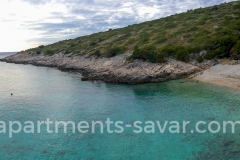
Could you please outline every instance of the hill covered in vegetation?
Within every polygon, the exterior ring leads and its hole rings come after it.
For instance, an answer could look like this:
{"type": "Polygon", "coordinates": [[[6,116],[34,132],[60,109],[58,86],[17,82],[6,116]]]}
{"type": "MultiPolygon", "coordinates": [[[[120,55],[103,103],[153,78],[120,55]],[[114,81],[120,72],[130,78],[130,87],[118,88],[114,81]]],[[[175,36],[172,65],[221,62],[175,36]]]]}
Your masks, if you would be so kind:
{"type": "Polygon", "coordinates": [[[62,53],[66,55],[73,55],[80,56],[85,55],[101,57],[112,57],[129,51],[133,51],[133,55],[128,58],[129,62],[139,58],[150,62],[164,62],[166,57],[170,57],[179,60],[187,62],[190,58],[190,54],[199,52],[206,50],[207,54],[197,56],[196,59],[201,63],[204,59],[223,58],[228,57],[232,59],[240,59],[240,4],[239,0],[234,2],[226,3],[210,7],[194,9],[181,14],[177,14],[163,18],[138,24],[130,25],[126,27],[118,29],[109,29],[108,31],[80,37],[75,39],[64,40],[53,44],[30,49],[22,52],[50,55],[53,55],[57,53],[62,53]]]}

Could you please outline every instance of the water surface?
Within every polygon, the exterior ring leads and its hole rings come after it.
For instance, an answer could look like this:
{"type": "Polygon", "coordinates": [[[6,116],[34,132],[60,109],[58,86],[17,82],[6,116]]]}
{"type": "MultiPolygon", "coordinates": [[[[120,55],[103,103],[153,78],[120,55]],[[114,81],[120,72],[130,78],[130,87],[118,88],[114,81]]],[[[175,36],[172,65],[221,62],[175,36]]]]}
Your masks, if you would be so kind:
{"type": "MultiPolygon", "coordinates": [[[[6,122],[15,120],[20,122],[31,121],[35,122],[39,120],[45,121],[47,117],[53,120],[72,121],[76,122],[83,121],[105,121],[109,118],[114,121],[120,120],[127,124],[131,124],[135,121],[187,121],[196,122],[200,120],[209,122],[212,120],[220,121],[227,120],[239,120],[240,100],[240,91],[224,87],[221,87],[192,81],[180,80],[154,84],[132,85],[122,85],[106,84],[102,82],[81,82],[81,74],[64,72],[52,68],[38,67],[27,65],[0,63],[0,120],[6,122]]],[[[78,132],[74,133],[70,131],[64,135],[62,127],[59,134],[48,134],[43,125],[41,134],[28,134],[22,133],[13,135],[13,138],[8,138],[8,134],[1,133],[0,140],[0,155],[1,159],[95,159],[120,159],[124,160],[129,159],[144,160],[149,159],[174,160],[197,159],[220,159],[217,157],[222,157],[222,159],[236,159],[240,157],[239,145],[240,143],[239,134],[214,134],[208,133],[202,134],[194,133],[178,134],[162,133],[148,134],[146,133],[134,134],[131,128],[125,128],[124,132],[120,134],[115,133],[111,134],[106,133],[106,131],[102,134],[98,132],[94,134],[90,133],[82,134],[78,132]],[[226,141],[232,144],[227,146],[226,141]]]]}

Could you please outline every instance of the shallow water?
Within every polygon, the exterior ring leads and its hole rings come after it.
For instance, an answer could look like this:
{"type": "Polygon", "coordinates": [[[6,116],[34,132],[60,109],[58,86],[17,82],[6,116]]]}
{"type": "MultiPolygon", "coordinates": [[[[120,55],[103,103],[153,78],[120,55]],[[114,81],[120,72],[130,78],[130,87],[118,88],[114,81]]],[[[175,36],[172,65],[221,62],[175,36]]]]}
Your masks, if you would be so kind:
{"type": "MultiPolygon", "coordinates": [[[[81,121],[106,121],[108,117],[113,121],[121,120],[126,124],[133,124],[134,121],[191,121],[190,130],[196,121],[208,121],[239,120],[240,102],[240,91],[224,87],[221,87],[203,83],[198,83],[193,81],[179,80],[156,84],[130,85],[122,85],[106,84],[102,82],[81,82],[81,74],[64,72],[52,68],[38,67],[27,65],[0,63],[0,121],[19,121],[22,123],[29,121],[37,122],[39,120],[44,121],[48,118],[54,121],[73,121],[77,123],[81,121]]],[[[168,132],[161,134],[156,128],[156,133],[152,134],[142,133],[138,134],[134,133],[132,128],[124,128],[124,133],[107,133],[105,124],[103,134],[99,133],[100,128],[96,128],[96,133],[72,133],[70,127],[67,134],[63,134],[63,127],[60,127],[59,133],[51,134],[47,133],[45,125],[41,127],[41,133],[29,134],[24,133],[14,134],[10,139],[8,133],[1,133],[0,140],[0,155],[1,159],[113,159],[144,159],[178,160],[185,159],[220,159],[236,159],[240,157],[240,151],[238,150],[240,142],[239,136],[240,130],[235,134],[208,133],[202,134],[188,132],[184,134],[172,134],[168,132]]]]}

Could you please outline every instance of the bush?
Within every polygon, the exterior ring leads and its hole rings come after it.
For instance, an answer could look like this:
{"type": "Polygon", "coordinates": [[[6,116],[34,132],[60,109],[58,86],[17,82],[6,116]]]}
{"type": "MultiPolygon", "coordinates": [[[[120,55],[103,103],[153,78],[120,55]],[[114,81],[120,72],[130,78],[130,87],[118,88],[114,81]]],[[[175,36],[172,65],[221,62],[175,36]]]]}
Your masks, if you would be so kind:
{"type": "Polygon", "coordinates": [[[158,50],[154,45],[150,44],[144,46],[140,48],[139,49],[136,45],[134,51],[131,57],[128,58],[129,61],[132,61],[136,59],[141,59],[145,61],[147,61],[153,63],[158,62],[156,63],[161,63],[165,62],[165,58],[167,57],[167,54],[163,53],[160,47],[158,50]]]}
{"type": "Polygon", "coordinates": [[[49,55],[50,56],[54,54],[54,51],[50,49],[46,49],[45,51],[45,55],[49,55]]]}
{"type": "Polygon", "coordinates": [[[231,53],[230,57],[235,60],[240,60],[240,41],[238,41],[235,46],[231,49],[230,53],[231,53]]]}
{"type": "Polygon", "coordinates": [[[41,49],[44,48],[44,45],[40,45],[40,46],[37,47],[41,49]]]}
{"type": "Polygon", "coordinates": [[[144,32],[140,34],[138,43],[136,44],[141,45],[145,44],[149,41],[149,37],[150,35],[148,33],[144,32]]]}
{"type": "Polygon", "coordinates": [[[217,53],[219,58],[226,57],[230,57],[230,52],[233,46],[237,43],[237,39],[236,39],[233,37],[228,37],[220,39],[217,46],[218,48],[215,50],[219,53],[217,53]]]}
{"type": "Polygon", "coordinates": [[[132,61],[136,59],[141,59],[145,61],[148,61],[154,63],[156,62],[156,47],[154,45],[150,44],[146,45],[141,48],[135,47],[135,49],[131,57],[130,56],[128,60],[132,61]]]}
{"type": "Polygon", "coordinates": [[[204,25],[206,23],[205,20],[200,20],[198,23],[198,25],[204,25]]]}
{"type": "Polygon", "coordinates": [[[216,55],[217,55],[215,51],[208,51],[206,55],[204,57],[205,59],[210,60],[216,57],[216,55]]]}
{"type": "Polygon", "coordinates": [[[234,5],[233,8],[236,9],[240,9],[240,4],[236,4],[238,5],[234,5]]]}
{"type": "Polygon", "coordinates": [[[132,38],[130,39],[124,44],[128,46],[129,45],[131,45],[135,43],[136,41],[136,39],[132,38]]]}
{"type": "Polygon", "coordinates": [[[98,57],[102,56],[101,55],[101,54],[100,50],[97,50],[92,54],[98,57]]]}
{"type": "Polygon", "coordinates": [[[205,47],[197,46],[193,47],[189,47],[191,48],[190,53],[198,53],[205,49],[205,47]]]}
{"type": "Polygon", "coordinates": [[[156,56],[156,61],[157,63],[161,63],[165,62],[165,58],[167,57],[166,54],[158,52],[156,56]]]}
{"type": "Polygon", "coordinates": [[[194,26],[189,28],[188,27],[187,32],[191,32],[196,31],[200,28],[198,27],[194,26]]]}
{"type": "Polygon", "coordinates": [[[170,22],[164,25],[164,29],[171,29],[177,27],[177,24],[172,22],[170,22]]]}
{"type": "Polygon", "coordinates": [[[144,37],[140,38],[140,39],[138,43],[139,44],[144,44],[148,42],[149,40],[149,38],[147,37],[144,37]]]}
{"type": "Polygon", "coordinates": [[[124,49],[121,47],[111,47],[113,48],[108,49],[104,55],[103,56],[107,58],[109,58],[117,55],[120,54],[124,53],[124,49]]]}
{"type": "Polygon", "coordinates": [[[119,41],[125,40],[132,35],[130,34],[132,33],[127,33],[117,39],[119,41]]]}
{"type": "Polygon", "coordinates": [[[183,48],[179,48],[177,51],[176,55],[176,59],[180,61],[188,62],[190,59],[190,55],[188,51],[186,50],[188,49],[183,48]]]}
{"type": "Polygon", "coordinates": [[[158,51],[163,54],[167,55],[168,56],[173,56],[176,52],[175,48],[177,48],[171,45],[167,45],[165,46],[164,46],[160,48],[159,49],[158,51]]]}
{"type": "Polygon", "coordinates": [[[199,56],[197,59],[198,62],[201,63],[205,60],[204,59],[202,56],[199,56]]]}
{"type": "Polygon", "coordinates": [[[217,30],[217,35],[220,36],[233,36],[233,35],[232,31],[228,29],[222,29],[224,28],[217,30]]]}
{"type": "Polygon", "coordinates": [[[103,38],[99,38],[98,41],[99,42],[105,41],[104,40],[103,38]]]}
{"type": "Polygon", "coordinates": [[[231,49],[234,47],[237,42],[237,37],[229,36],[227,37],[219,38],[217,41],[216,39],[213,45],[212,43],[210,48],[209,46],[209,51],[206,55],[205,58],[208,59],[212,59],[216,57],[219,58],[229,58],[230,56],[231,49]]]}
{"type": "Polygon", "coordinates": [[[73,43],[69,46],[74,47],[77,45],[74,43],[73,43]]]}
{"type": "Polygon", "coordinates": [[[67,50],[63,53],[66,54],[72,53],[71,52],[71,50],[67,50]]]}
{"type": "Polygon", "coordinates": [[[212,9],[212,11],[218,10],[218,7],[217,6],[213,6],[212,9]]]}
{"type": "Polygon", "coordinates": [[[157,37],[155,42],[156,44],[160,44],[166,42],[168,40],[164,37],[157,37]]]}
{"type": "Polygon", "coordinates": [[[98,43],[95,42],[92,42],[88,45],[93,46],[94,46],[98,43]]]}

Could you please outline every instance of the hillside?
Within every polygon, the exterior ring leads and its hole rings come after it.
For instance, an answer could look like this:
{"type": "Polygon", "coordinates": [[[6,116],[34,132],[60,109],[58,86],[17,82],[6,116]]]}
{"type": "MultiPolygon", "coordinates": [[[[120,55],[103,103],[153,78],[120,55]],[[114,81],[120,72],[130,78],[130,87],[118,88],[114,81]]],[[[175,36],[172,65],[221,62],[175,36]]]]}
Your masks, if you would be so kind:
{"type": "Polygon", "coordinates": [[[27,50],[21,52],[28,53],[34,53],[39,54],[52,55],[60,52],[66,55],[94,55],[100,57],[110,57],[130,51],[134,51],[133,55],[129,58],[129,62],[135,59],[141,59],[152,62],[163,62],[165,58],[169,56],[184,61],[188,61],[191,53],[198,53],[204,50],[209,52],[205,55],[196,57],[200,63],[204,59],[211,59],[216,57],[220,58],[225,57],[230,57],[234,59],[240,59],[240,35],[240,2],[236,1],[205,8],[201,8],[193,10],[189,10],[185,13],[177,14],[163,18],[138,24],[130,25],[124,28],[116,29],[85,36],[80,37],[75,39],[65,40],[56,43],[27,50]]]}

